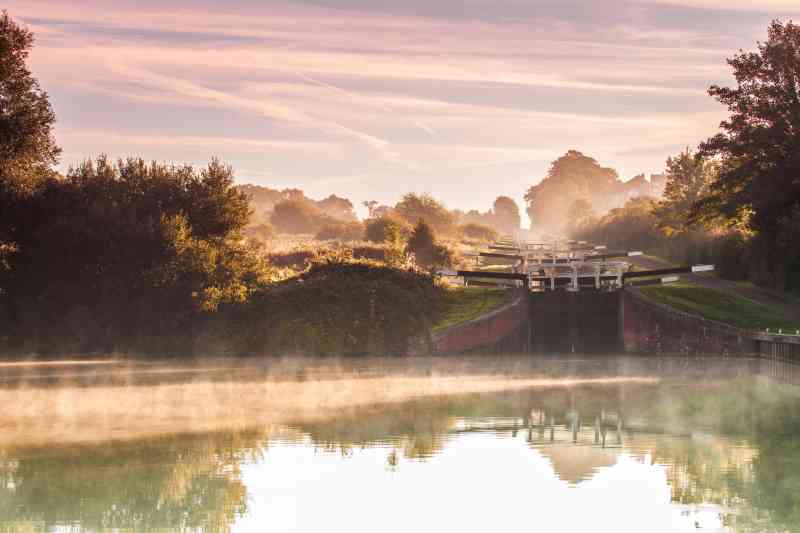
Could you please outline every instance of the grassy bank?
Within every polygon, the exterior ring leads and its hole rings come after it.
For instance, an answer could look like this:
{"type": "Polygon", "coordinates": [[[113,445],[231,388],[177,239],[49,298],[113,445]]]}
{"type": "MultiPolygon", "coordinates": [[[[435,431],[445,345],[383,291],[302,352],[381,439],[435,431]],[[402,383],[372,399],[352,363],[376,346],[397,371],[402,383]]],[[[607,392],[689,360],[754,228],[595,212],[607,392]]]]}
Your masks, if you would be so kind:
{"type": "Polygon", "coordinates": [[[442,313],[433,328],[433,332],[437,333],[449,327],[472,320],[497,308],[508,302],[511,297],[511,291],[492,288],[472,288],[461,287],[448,289],[443,298],[442,313]]]}
{"type": "Polygon", "coordinates": [[[781,329],[785,332],[793,332],[800,328],[800,324],[785,317],[780,311],[737,295],[682,282],[677,284],[647,286],[640,289],[644,295],[658,302],[688,313],[694,314],[741,328],[760,330],[768,329],[773,330],[781,329]]]}

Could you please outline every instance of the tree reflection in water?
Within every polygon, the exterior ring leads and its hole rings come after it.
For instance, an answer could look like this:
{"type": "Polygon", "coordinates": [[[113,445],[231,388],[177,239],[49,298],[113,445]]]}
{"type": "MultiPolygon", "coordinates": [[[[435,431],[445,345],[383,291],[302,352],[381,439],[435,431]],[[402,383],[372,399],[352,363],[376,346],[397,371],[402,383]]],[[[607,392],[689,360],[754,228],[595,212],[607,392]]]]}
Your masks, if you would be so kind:
{"type": "Polygon", "coordinates": [[[202,435],[175,435],[153,440],[92,446],[4,452],[0,473],[0,525],[15,524],[12,532],[27,523],[36,530],[50,530],[56,526],[71,524],[87,530],[118,529],[148,530],[152,529],[175,530],[201,529],[226,532],[235,519],[247,512],[247,493],[239,475],[242,461],[260,459],[265,437],[257,432],[242,432],[202,435]]]}
{"type": "Polygon", "coordinates": [[[794,438],[800,428],[800,394],[796,387],[753,380],[664,380],[657,384],[582,385],[573,387],[432,398],[399,404],[351,409],[314,423],[299,422],[279,435],[265,429],[190,435],[173,435],[144,441],[112,442],[101,445],[2,450],[0,454],[0,530],[46,530],[72,524],[83,529],[145,529],[226,531],[248,511],[248,490],[241,477],[242,465],[262,462],[270,444],[310,446],[322,452],[349,455],[363,448],[386,448],[386,470],[403,470],[405,460],[422,461],[447,451],[449,441],[474,432],[518,439],[550,461],[560,479],[576,486],[617,461],[621,453],[665,466],[673,503],[684,505],[711,504],[722,506],[725,524],[742,531],[794,531],[800,528],[800,445],[794,438]]]}

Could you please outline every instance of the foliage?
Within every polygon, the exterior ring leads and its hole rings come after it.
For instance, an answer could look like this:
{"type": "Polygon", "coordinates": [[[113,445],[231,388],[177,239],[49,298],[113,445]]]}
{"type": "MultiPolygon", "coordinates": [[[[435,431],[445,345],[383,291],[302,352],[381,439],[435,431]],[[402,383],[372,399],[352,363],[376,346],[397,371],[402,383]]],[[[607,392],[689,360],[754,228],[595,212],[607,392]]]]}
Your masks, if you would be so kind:
{"type": "Polygon", "coordinates": [[[437,243],[432,229],[424,220],[420,220],[416,225],[408,241],[407,248],[409,252],[414,254],[415,261],[420,267],[427,268],[431,268],[439,266],[450,266],[455,263],[454,253],[450,249],[443,245],[437,243]]]}
{"type": "Polygon", "coordinates": [[[361,202],[363,206],[367,208],[368,212],[368,218],[372,219],[385,217],[392,215],[392,208],[389,206],[380,204],[380,203],[374,200],[361,202]]]}
{"type": "Polygon", "coordinates": [[[658,204],[655,214],[659,219],[658,226],[667,235],[688,231],[691,224],[690,216],[693,206],[709,193],[709,186],[715,175],[717,168],[715,163],[701,156],[693,154],[688,148],[676,156],[668,158],[666,164],[664,199],[658,204]]]}
{"type": "Polygon", "coordinates": [[[0,467],[0,481],[15,480],[0,487],[0,515],[9,531],[17,531],[15,524],[36,523],[44,530],[56,529],[63,523],[78,524],[86,530],[165,530],[177,531],[200,530],[228,532],[236,519],[246,514],[248,507],[247,487],[241,478],[241,464],[258,458],[257,449],[264,445],[266,435],[251,431],[195,435],[173,435],[161,438],[126,442],[111,441],[98,445],[74,448],[53,446],[33,453],[27,453],[6,472],[0,467]]]}
{"type": "Polygon", "coordinates": [[[428,195],[419,195],[411,193],[405,195],[401,201],[396,204],[394,211],[408,223],[415,226],[421,221],[423,221],[439,234],[447,235],[451,235],[455,232],[456,222],[455,216],[451,213],[438,201],[428,195]]]}
{"type": "Polygon", "coordinates": [[[316,206],[323,214],[336,220],[347,223],[357,222],[357,218],[355,214],[354,207],[350,200],[332,194],[323,200],[316,202],[316,206]]]}
{"type": "Polygon", "coordinates": [[[312,203],[305,200],[285,200],[276,204],[270,218],[270,222],[278,231],[293,234],[308,234],[312,235],[318,232],[325,226],[335,222],[330,218],[325,215],[312,203]]]}
{"type": "Polygon", "coordinates": [[[364,232],[364,225],[357,221],[330,223],[322,227],[315,237],[319,240],[335,240],[354,241],[362,239],[364,232]]]}
{"type": "Polygon", "coordinates": [[[385,242],[390,234],[398,233],[401,238],[406,239],[410,236],[412,228],[405,220],[396,217],[388,216],[382,216],[380,217],[367,219],[365,222],[365,238],[370,241],[377,243],[381,243],[385,242]]]}
{"type": "Polygon", "coordinates": [[[244,243],[240,233],[249,218],[248,198],[234,189],[232,169],[215,160],[199,171],[189,166],[174,167],[130,158],[113,163],[101,156],[96,162],[87,161],[70,171],[64,179],[48,179],[33,193],[8,203],[14,208],[2,211],[2,226],[9,229],[17,249],[8,259],[10,268],[0,275],[0,287],[6,297],[3,308],[4,337],[13,345],[36,351],[56,350],[167,349],[191,332],[201,315],[226,302],[240,302],[270,279],[265,263],[244,243]]]}
{"type": "MultiPolygon", "coordinates": [[[[43,91],[26,66],[26,61],[34,40],[33,34],[27,29],[20,26],[4,11],[0,15],[0,186],[8,190],[13,189],[19,192],[28,191],[53,174],[52,167],[56,162],[61,150],[56,145],[52,129],[55,121],[55,115],[49,102],[47,93],[43,91]]],[[[5,207],[0,203],[0,211],[5,207]]]]}
{"type": "Polygon", "coordinates": [[[563,217],[575,200],[582,198],[589,200],[591,204],[601,211],[610,206],[611,196],[617,192],[621,183],[615,170],[600,166],[596,160],[575,150],[570,150],[551,164],[547,174],[538,184],[528,189],[525,199],[528,204],[527,210],[531,220],[532,227],[557,232],[563,230],[567,222],[563,217]]]}
{"type": "Polygon", "coordinates": [[[578,235],[580,231],[587,230],[597,223],[597,217],[590,201],[585,198],[577,198],[570,206],[567,212],[567,224],[566,228],[568,234],[574,236],[578,235]]]}
{"type": "Polygon", "coordinates": [[[493,242],[497,240],[498,236],[498,232],[491,227],[475,223],[468,223],[460,227],[461,234],[465,237],[486,242],[493,242]]]}
{"type": "MultiPolygon", "coordinates": [[[[274,251],[267,254],[267,260],[274,268],[287,268],[298,272],[307,269],[312,263],[317,262],[323,257],[333,255],[342,247],[329,243],[310,243],[302,246],[280,251],[274,251]]],[[[363,259],[381,262],[386,260],[386,246],[363,242],[359,243],[348,243],[347,248],[354,259],[363,259]]]]}
{"type": "Polygon", "coordinates": [[[521,224],[521,218],[519,212],[519,208],[514,200],[506,196],[498,196],[495,201],[492,209],[482,213],[477,210],[471,210],[465,213],[458,210],[454,212],[460,225],[475,224],[485,226],[493,229],[499,234],[515,235],[520,228],[521,224]]]}
{"type": "Polygon", "coordinates": [[[521,226],[521,218],[519,208],[514,200],[506,196],[499,196],[495,201],[493,205],[493,214],[496,221],[496,226],[500,232],[509,235],[515,235],[521,226]]]}
{"type": "Polygon", "coordinates": [[[384,234],[385,260],[387,265],[397,268],[401,268],[407,266],[409,257],[405,249],[405,240],[399,225],[391,224],[385,227],[384,234]]]}
{"type": "Polygon", "coordinates": [[[708,93],[729,109],[730,117],[721,123],[722,131],[702,144],[699,151],[703,156],[719,158],[720,171],[707,196],[698,203],[693,214],[695,219],[702,220],[722,216],[734,224],[743,223],[768,243],[768,283],[778,288],[785,288],[791,275],[797,275],[790,266],[800,263],[797,245],[792,245],[792,255],[788,255],[778,241],[797,243],[800,239],[794,220],[800,207],[800,118],[800,26],[789,22],[774,21],[769,25],[767,42],[759,43],[757,52],[741,52],[728,60],[736,80],[735,88],[712,86],[708,93]]]}
{"type": "Polygon", "coordinates": [[[408,340],[413,337],[426,335],[439,313],[440,290],[430,276],[413,271],[397,269],[367,261],[352,261],[333,257],[311,265],[310,269],[299,276],[277,284],[255,296],[252,306],[246,306],[234,322],[241,329],[234,338],[242,342],[241,351],[248,353],[265,353],[286,354],[299,353],[323,355],[364,354],[402,354],[406,352],[408,340]]]}
{"type": "Polygon", "coordinates": [[[613,209],[591,226],[585,226],[576,232],[575,237],[581,239],[615,248],[649,250],[654,243],[658,241],[660,236],[656,228],[657,220],[653,212],[656,203],[651,199],[645,198],[635,198],[630,200],[622,207],[613,209]]]}
{"type": "Polygon", "coordinates": [[[251,217],[251,222],[243,229],[243,234],[252,244],[263,246],[271,242],[276,233],[275,229],[269,222],[259,223],[253,223],[251,217]]]}
{"type": "Polygon", "coordinates": [[[800,325],[788,319],[779,311],[737,295],[723,292],[708,288],[696,286],[686,283],[648,286],[639,289],[648,297],[677,309],[738,327],[748,329],[782,328],[788,331],[795,331],[800,325]]]}

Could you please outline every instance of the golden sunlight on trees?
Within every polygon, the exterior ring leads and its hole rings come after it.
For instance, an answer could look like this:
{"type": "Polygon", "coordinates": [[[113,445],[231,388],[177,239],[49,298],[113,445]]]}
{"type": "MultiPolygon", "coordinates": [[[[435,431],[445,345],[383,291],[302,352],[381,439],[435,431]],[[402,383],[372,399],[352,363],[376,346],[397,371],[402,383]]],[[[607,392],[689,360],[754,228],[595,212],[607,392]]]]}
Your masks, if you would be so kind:
{"type": "Polygon", "coordinates": [[[455,216],[450,212],[439,202],[429,195],[418,195],[413,193],[409,193],[404,196],[401,201],[396,204],[394,211],[408,223],[416,226],[420,221],[424,221],[432,230],[444,235],[451,235],[455,232],[456,222],[455,216]]]}
{"type": "Polygon", "coordinates": [[[621,183],[614,169],[600,166],[596,160],[575,150],[570,150],[551,164],[547,174],[539,184],[528,189],[525,199],[528,204],[527,211],[531,220],[531,227],[547,231],[562,232],[569,223],[565,216],[575,200],[587,199],[595,209],[602,212],[611,207],[611,197],[617,191],[621,183]]]}
{"type": "Polygon", "coordinates": [[[695,204],[708,194],[710,184],[716,178],[717,168],[715,162],[693,153],[688,148],[676,156],[668,158],[666,164],[664,198],[657,206],[655,213],[659,219],[658,226],[667,235],[688,231],[691,224],[690,217],[695,204]]]}
{"type": "Polygon", "coordinates": [[[408,241],[407,248],[409,252],[413,253],[417,264],[424,268],[431,268],[439,266],[450,266],[454,263],[455,259],[451,250],[445,246],[437,243],[433,230],[424,220],[420,220],[415,227],[408,241]]]}
{"type": "Polygon", "coordinates": [[[755,234],[754,244],[763,258],[763,264],[757,266],[755,274],[756,281],[780,288],[800,289],[800,163],[800,26],[789,22],[774,21],[769,25],[767,41],[758,44],[756,52],[742,52],[727,60],[738,83],[733,88],[712,86],[708,93],[728,108],[731,116],[721,124],[722,131],[699,146],[701,156],[717,158],[720,173],[709,188],[709,194],[697,204],[692,219],[699,220],[722,217],[732,225],[746,223],[755,234]]]}
{"type": "Polygon", "coordinates": [[[0,183],[7,190],[28,191],[53,174],[52,168],[57,162],[60,150],[56,145],[52,129],[55,122],[55,116],[45,91],[41,89],[38,83],[26,66],[26,60],[35,40],[29,29],[19,26],[4,10],[0,16],[0,183]]]}

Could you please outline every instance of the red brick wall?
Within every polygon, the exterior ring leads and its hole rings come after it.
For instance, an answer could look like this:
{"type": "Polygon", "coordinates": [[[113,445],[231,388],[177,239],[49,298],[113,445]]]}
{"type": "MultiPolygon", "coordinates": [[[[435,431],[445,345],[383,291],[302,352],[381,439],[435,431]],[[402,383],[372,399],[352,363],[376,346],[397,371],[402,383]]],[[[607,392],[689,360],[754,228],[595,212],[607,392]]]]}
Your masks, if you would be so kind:
{"type": "Polygon", "coordinates": [[[466,323],[455,326],[433,337],[434,349],[436,353],[461,353],[481,350],[498,351],[502,345],[507,344],[510,351],[522,351],[526,350],[528,324],[530,320],[527,291],[521,291],[514,297],[514,301],[488,314],[466,323]]]}

